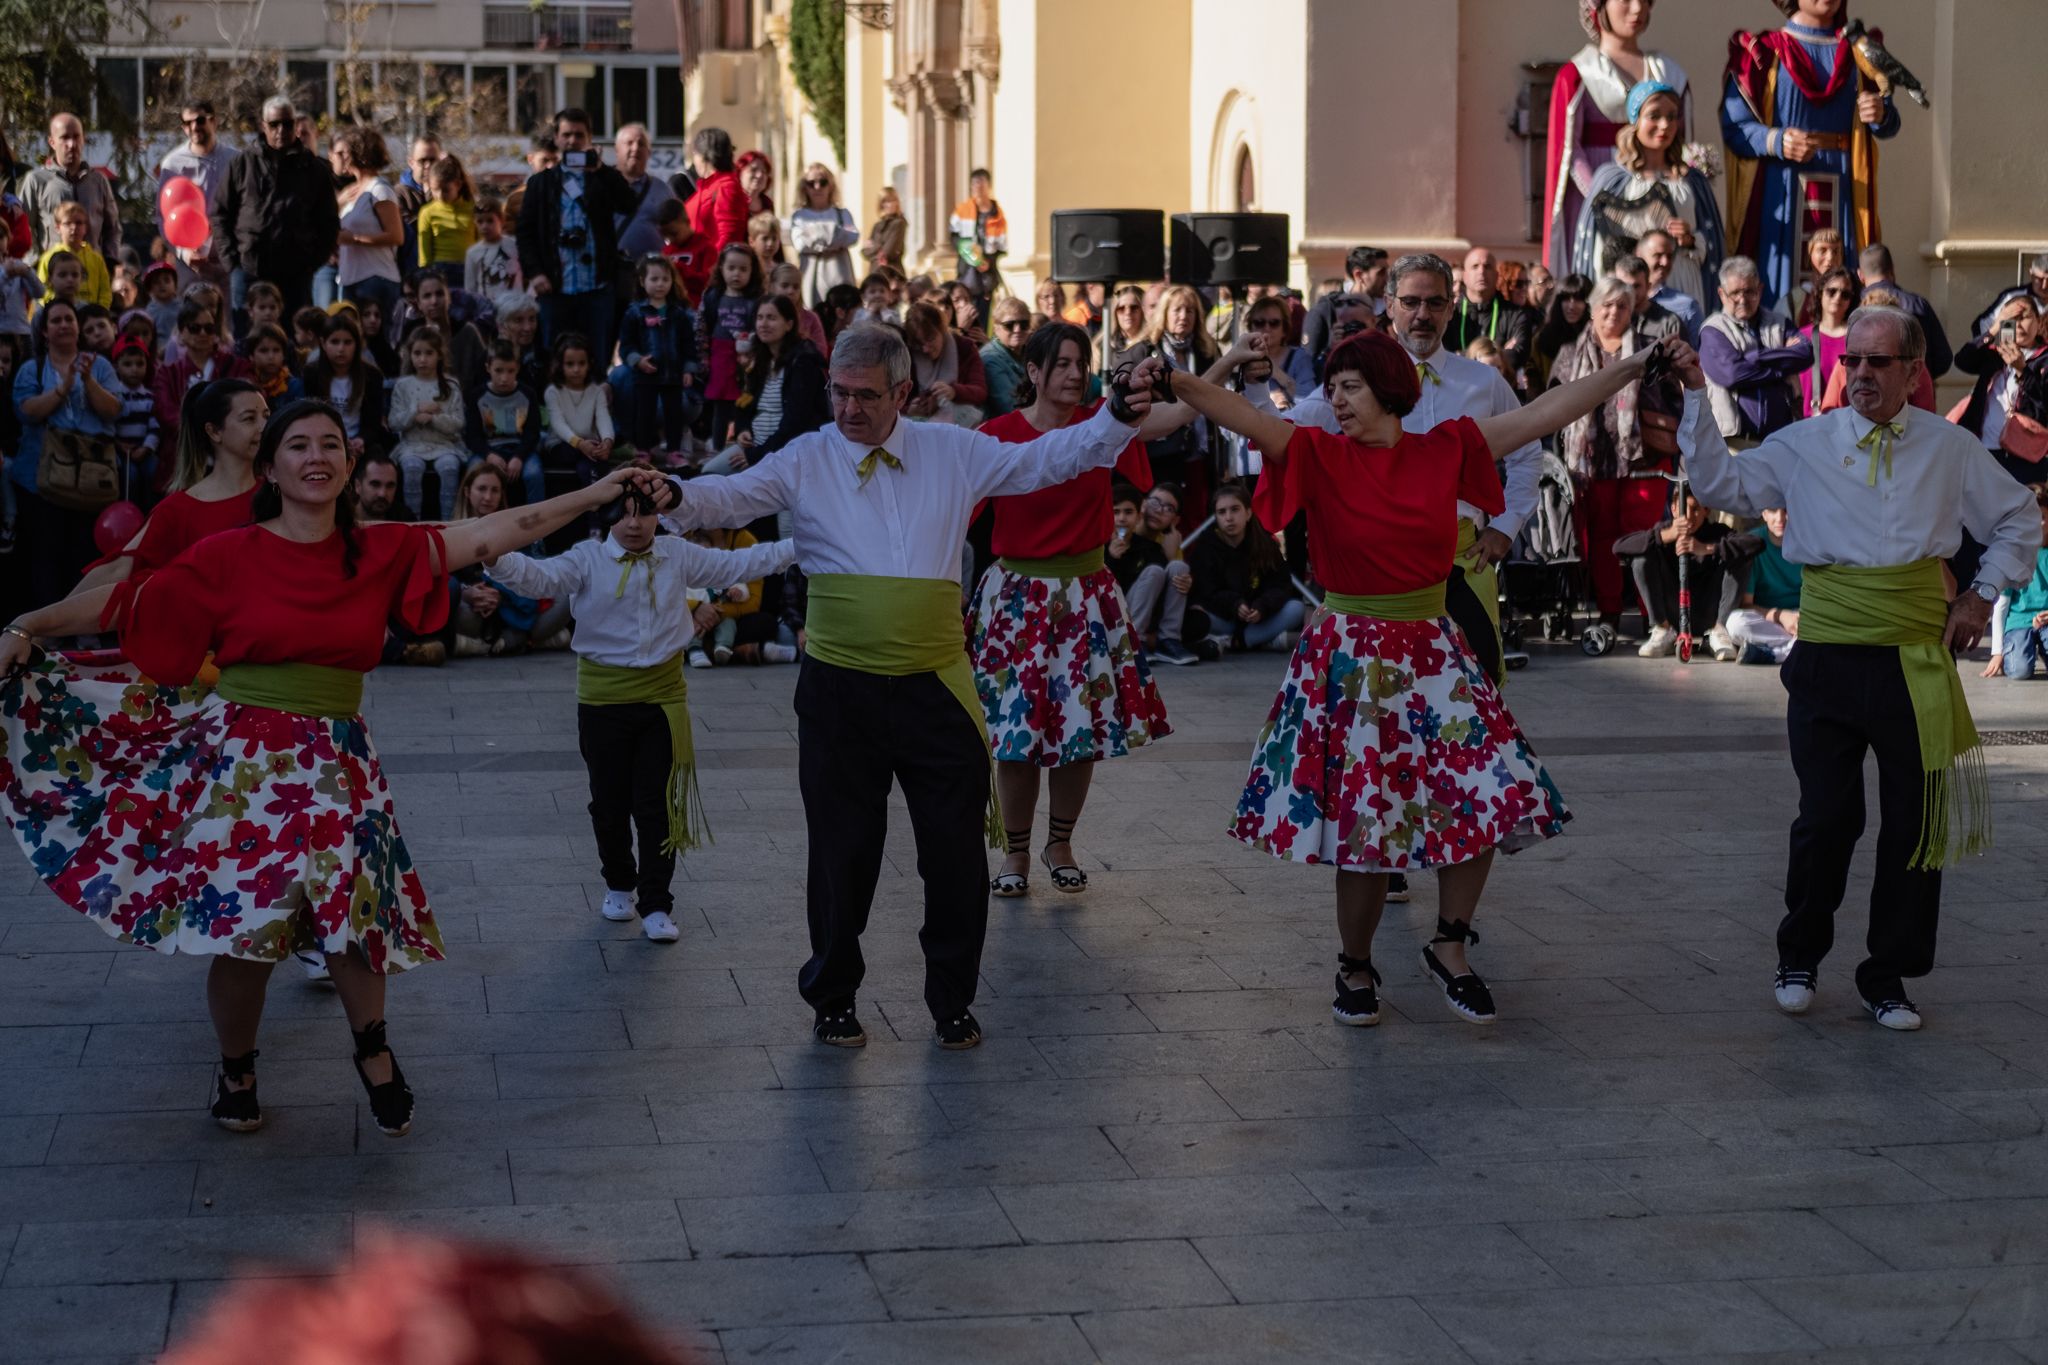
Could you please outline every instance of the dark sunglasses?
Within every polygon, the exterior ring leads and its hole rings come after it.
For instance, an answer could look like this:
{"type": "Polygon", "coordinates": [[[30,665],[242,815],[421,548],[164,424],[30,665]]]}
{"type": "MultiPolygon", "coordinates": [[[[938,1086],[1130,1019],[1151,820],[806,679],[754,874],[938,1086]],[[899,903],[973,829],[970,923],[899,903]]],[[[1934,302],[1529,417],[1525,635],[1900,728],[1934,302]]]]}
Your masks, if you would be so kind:
{"type": "Polygon", "coordinates": [[[192,334],[215,335],[217,330],[212,323],[196,323],[185,326],[182,330],[192,334]]]}
{"type": "Polygon", "coordinates": [[[1888,369],[1904,357],[1894,355],[1844,353],[1839,360],[1844,369],[1855,369],[1861,367],[1880,372],[1888,369]]]}
{"type": "Polygon", "coordinates": [[[999,322],[995,325],[1002,331],[1018,331],[1029,330],[1029,319],[1014,319],[999,322]]]}
{"type": "Polygon", "coordinates": [[[807,178],[801,183],[808,188],[828,188],[831,182],[825,179],[817,178],[807,178]]]}
{"type": "Polygon", "coordinates": [[[192,118],[181,118],[181,125],[188,128],[197,127],[213,121],[213,115],[200,115],[192,118]]]}
{"type": "Polygon", "coordinates": [[[1249,321],[1246,326],[1261,330],[1272,330],[1285,329],[1285,320],[1276,318],[1268,317],[1249,321]]]}

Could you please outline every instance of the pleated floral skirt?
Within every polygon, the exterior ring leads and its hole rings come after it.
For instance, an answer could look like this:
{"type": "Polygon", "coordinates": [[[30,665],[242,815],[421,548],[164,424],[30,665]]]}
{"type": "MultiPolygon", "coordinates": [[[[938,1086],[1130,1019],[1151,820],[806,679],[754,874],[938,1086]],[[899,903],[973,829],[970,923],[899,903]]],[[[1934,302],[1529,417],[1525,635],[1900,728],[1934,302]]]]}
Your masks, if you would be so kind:
{"type": "Polygon", "coordinates": [[[1017,574],[998,562],[983,575],[969,618],[970,651],[996,760],[1048,767],[1119,757],[1172,731],[1115,579],[1105,568],[1071,578],[1041,578],[1017,574]]]}
{"type": "Polygon", "coordinates": [[[373,970],[391,974],[443,956],[440,934],[394,817],[393,803],[361,717],[325,719],[230,702],[209,690],[159,687],[118,658],[49,655],[0,688],[0,809],[35,870],[61,899],[121,941],[155,949],[276,962],[301,949],[338,954],[354,944],[373,970]]]}
{"type": "Polygon", "coordinates": [[[1494,847],[1510,852],[1556,836],[1571,817],[1559,792],[1458,629],[1447,617],[1407,623],[1332,612],[1303,632],[1259,739],[1230,835],[1282,859],[1376,872],[1408,872],[1467,862],[1494,847]]]}

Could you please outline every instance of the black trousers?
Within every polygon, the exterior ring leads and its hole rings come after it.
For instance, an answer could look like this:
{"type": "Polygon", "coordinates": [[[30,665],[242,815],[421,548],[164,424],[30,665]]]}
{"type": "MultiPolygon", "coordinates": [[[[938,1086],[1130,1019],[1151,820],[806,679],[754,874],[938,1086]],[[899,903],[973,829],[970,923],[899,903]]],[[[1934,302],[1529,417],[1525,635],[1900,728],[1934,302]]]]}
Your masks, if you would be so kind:
{"type": "Polygon", "coordinates": [[[1463,632],[1477,660],[1490,678],[1498,685],[1504,678],[1504,663],[1499,632],[1462,568],[1454,565],[1447,583],[1446,594],[1446,613],[1463,632]]]}
{"type": "Polygon", "coordinates": [[[991,777],[988,749],[971,717],[933,673],[888,677],[838,667],[804,656],[795,693],[799,743],[799,775],[809,834],[807,905],[812,954],[799,973],[800,994],[817,1011],[853,1003],[866,970],[860,947],[881,869],[891,779],[904,791],[926,902],[919,939],[926,961],[925,1000],[935,1019],[957,1018],[974,999],[988,916],[988,879],[984,819],[991,777]]]}
{"type": "Polygon", "coordinates": [[[634,891],[640,915],[672,910],[675,856],[662,850],[669,828],[667,790],[673,755],[667,720],[662,708],[649,702],[618,705],[578,705],[579,746],[588,771],[591,796],[589,807],[604,880],[609,891],[634,891]],[[637,829],[638,861],[634,858],[637,829]]]}
{"type": "Polygon", "coordinates": [[[1815,643],[1796,643],[1780,673],[1789,696],[1788,723],[1792,761],[1800,786],[1800,810],[1791,830],[1785,915],[1777,935],[1781,966],[1815,968],[1833,945],[1833,916],[1844,898],[1851,859],[1865,822],[1864,757],[1873,750],[1877,761],[1880,822],[1866,956],[1854,973],[1859,992],[1873,1002],[1903,996],[1903,979],[1925,976],[1934,965],[1941,873],[1910,870],[1907,865],[1920,842],[1923,818],[1923,778],[1916,722],[1896,648],[1815,643]]]}

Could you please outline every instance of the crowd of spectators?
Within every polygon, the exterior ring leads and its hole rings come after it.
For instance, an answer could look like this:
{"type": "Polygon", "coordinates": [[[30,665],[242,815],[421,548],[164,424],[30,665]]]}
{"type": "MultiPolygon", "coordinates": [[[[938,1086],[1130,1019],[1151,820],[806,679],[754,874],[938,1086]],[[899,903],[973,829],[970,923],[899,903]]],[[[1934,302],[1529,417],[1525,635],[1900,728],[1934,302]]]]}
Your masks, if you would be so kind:
{"type": "MultiPolygon", "coordinates": [[[[655,176],[645,127],[621,127],[606,156],[582,110],[564,108],[532,142],[523,184],[484,186],[430,135],[396,150],[375,127],[347,124],[320,145],[308,121],[277,97],[239,148],[204,100],[182,109],[183,140],[154,167],[159,187],[184,179],[204,193],[208,231],[196,242],[161,215],[146,251],[124,237],[116,179],[87,162],[85,126],[69,112],[49,120],[47,159],[9,188],[0,279],[0,370],[13,396],[0,413],[5,545],[19,556],[13,589],[29,608],[69,592],[96,555],[94,505],[50,484],[51,460],[107,459],[122,497],[146,509],[175,484],[186,396],[215,379],[249,378],[272,406],[301,395],[327,398],[344,413],[365,513],[390,518],[473,516],[639,460],[692,478],[732,474],[828,422],[827,369],[834,338],[856,322],[900,327],[914,357],[908,419],[974,426],[1017,408],[1026,337],[1051,319],[1081,325],[1113,364],[1153,357],[1234,386],[1258,404],[1314,421],[1322,359],[1346,335],[1389,327],[1390,253],[1360,246],[1311,299],[1279,286],[1200,291],[1185,284],[1039,285],[1028,301],[1003,283],[1008,226],[984,169],[950,217],[954,279],[905,274],[906,222],[894,190],[883,190],[865,229],[826,165],[805,167],[786,213],[774,203],[772,166],[711,126],[691,138],[686,174],[655,176]]],[[[1954,353],[1928,302],[1902,288],[1881,243],[1846,261],[1839,233],[1814,236],[1806,275],[1778,310],[1766,310],[1758,265],[1733,255],[1702,275],[1694,235],[1678,221],[1602,245],[1603,276],[1563,275],[1474,248],[1453,271],[1455,294],[1439,324],[1446,345],[1497,368],[1523,399],[1677,335],[1699,345],[1715,420],[1738,448],[1843,403],[1847,318],[1858,305],[1889,301],[1919,319],[1928,342],[1917,406],[1933,409],[1933,381],[1954,366],[1976,382],[1948,417],[1974,432],[2016,479],[2040,484],[2048,448],[2048,257],[1986,309],[1954,353]]],[[[1781,527],[1739,525],[1673,495],[1679,394],[1669,383],[1631,388],[1557,437],[1584,602],[1610,628],[1640,611],[1643,655],[1674,651],[1676,561],[1691,560],[1695,627],[1716,659],[1780,657],[1796,633],[1798,575],[1776,552],[1781,527]]],[[[1149,445],[1152,488],[1119,487],[1109,561],[1156,661],[1184,665],[1234,649],[1287,648],[1314,588],[1300,528],[1260,527],[1250,508],[1258,457],[1200,421],[1149,445]]],[[[528,601],[475,572],[459,585],[452,629],[440,640],[393,639],[392,658],[413,662],[563,644],[569,624],[551,603],[528,601]]],[[[705,604],[700,666],[793,659],[802,639],[802,570],[779,582],[734,585],[705,604]]],[[[2014,608],[2013,649],[2041,651],[2047,599],[2014,608]]],[[[726,536],[776,537],[773,520],[726,536]]]]}

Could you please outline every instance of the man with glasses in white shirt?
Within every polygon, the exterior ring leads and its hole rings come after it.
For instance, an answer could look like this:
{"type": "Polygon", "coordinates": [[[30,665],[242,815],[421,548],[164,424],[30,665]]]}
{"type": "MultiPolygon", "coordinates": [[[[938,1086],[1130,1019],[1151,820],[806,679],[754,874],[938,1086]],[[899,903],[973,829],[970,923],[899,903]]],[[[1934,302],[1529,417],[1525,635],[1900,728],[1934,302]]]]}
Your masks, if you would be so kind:
{"type": "Polygon", "coordinates": [[[840,334],[831,357],[828,397],[835,421],[738,474],[671,483],[684,528],[740,526],[769,513],[791,513],[791,536],[808,584],[807,644],[796,689],[800,780],[809,831],[807,901],[812,953],[797,982],[815,1013],[813,1036],[823,1044],[857,1048],[867,1040],[854,1008],[865,970],[860,948],[881,866],[891,780],[904,790],[925,886],[925,995],[941,1048],[970,1049],[982,1039],[972,1011],[988,912],[987,846],[1000,846],[985,721],[966,653],[960,613],[960,552],[970,515],[985,498],[1035,491],[1115,463],[1150,407],[1160,361],[1144,361],[1093,418],[1025,443],[1009,444],[967,428],[901,419],[912,388],[910,352],[896,329],[861,323],[840,334]]]}
{"type": "Polygon", "coordinates": [[[1783,667],[1792,762],[1802,793],[1792,831],[1774,993],[1780,1010],[1797,1015],[1810,1009],[1864,819],[1863,758],[1876,753],[1880,818],[1866,955],[1854,974],[1864,1008],[1887,1029],[1916,1030],[1922,1021],[1903,984],[1933,968],[1942,866],[1989,846],[1989,812],[1981,748],[1960,687],[1953,652],[1976,645],[2003,590],[2029,581],[2043,533],[2033,494],[2010,477],[1971,433],[1906,404],[1924,363],[1926,340],[1910,314],[1889,307],[1865,307],[1852,315],[1842,367],[1848,375],[1848,407],[1779,429],[1753,449],[1734,455],[1701,392],[1708,383],[1695,354],[1681,343],[1666,343],[1687,390],[1678,443],[1695,493],[1708,506],[1745,516],[1785,508],[1784,557],[1803,567],[1798,637],[1783,667]],[[1950,602],[1942,562],[1956,556],[1966,532],[1986,546],[1974,572],[1950,602]]]}

